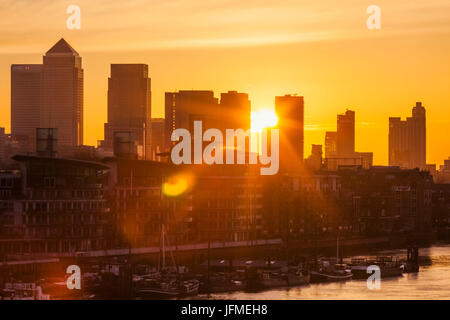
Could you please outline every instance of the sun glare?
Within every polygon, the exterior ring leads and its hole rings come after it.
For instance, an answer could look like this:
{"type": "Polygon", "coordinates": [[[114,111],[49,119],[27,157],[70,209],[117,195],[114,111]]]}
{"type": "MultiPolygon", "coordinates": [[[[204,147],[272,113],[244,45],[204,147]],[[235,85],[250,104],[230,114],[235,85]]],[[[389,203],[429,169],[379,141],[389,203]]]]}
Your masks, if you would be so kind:
{"type": "Polygon", "coordinates": [[[181,195],[188,190],[188,188],[192,186],[192,178],[188,175],[178,175],[169,178],[169,181],[163,183],[162,191],[164,195],[168,196],[169,197],[176,197],[181,195]]]}
{"type": "Polygon", "coordinates": [[[255,132],[261,132],[264,128],[268,128],[273,127],[278,124],[278,118],[274,110],[268,109],[265,109],[254,112],[251,113],[251,130],[255,132]]]}

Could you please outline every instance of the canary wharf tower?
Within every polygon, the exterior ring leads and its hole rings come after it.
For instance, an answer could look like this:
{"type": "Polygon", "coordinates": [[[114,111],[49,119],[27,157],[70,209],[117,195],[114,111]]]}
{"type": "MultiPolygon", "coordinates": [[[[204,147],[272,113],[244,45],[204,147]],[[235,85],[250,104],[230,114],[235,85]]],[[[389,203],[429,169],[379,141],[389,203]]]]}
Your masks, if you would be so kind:
{"type": "Polygon", "coordinates": [[[64,151],[83,144],[83,77],[82,60],[78,53],[62,38],[43,56],[42,81],[42,88],[40,118],[40,126],[44,128],[57,128],[58,132],[58,150],[64,151]]]}

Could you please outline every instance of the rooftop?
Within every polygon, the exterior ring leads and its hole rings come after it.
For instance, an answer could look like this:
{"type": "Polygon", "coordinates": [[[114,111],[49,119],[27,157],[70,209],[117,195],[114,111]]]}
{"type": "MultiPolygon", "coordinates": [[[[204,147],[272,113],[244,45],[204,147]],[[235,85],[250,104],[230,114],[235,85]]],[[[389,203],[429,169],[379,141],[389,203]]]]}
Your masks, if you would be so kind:
{"type": "Polygon", "coordinates": [[[72,54],[77,56],[79,55],[78,52],[73,49],[72,46],[69,45],[67,41],[62,38],[53,46],[53,47],[46,52],[46,55],[51,54],[62,54],[67,53],[72,54]]]}

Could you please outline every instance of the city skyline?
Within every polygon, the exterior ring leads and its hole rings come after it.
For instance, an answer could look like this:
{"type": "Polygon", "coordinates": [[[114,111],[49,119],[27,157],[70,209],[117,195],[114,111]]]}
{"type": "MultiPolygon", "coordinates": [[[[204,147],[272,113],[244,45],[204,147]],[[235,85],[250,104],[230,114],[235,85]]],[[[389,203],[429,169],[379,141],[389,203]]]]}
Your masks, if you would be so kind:
{"type": "Polygon", "coordinates": [[[198,24],[207,23],[209,17],[219,17],[220,8],[202,7],[188,2],[178,3],[174,15],[179,17],[186,8],[191,13],[198,10],[198,19],[186,25],[169,25],[173,18],[158,19],[151,23],[142,19],[146,14],[173,9],[170,5],[136,2],[131,6],[108,0],[108,6],[80,1],[83,22],[80,30],[67,30],[65,24],[65,4],[42,5],[36,0],[31,7],[15,5],[6,6],[1,14],[13,14],[24,19],[33,14],[39,26],[25,33],[17,20],[5,19],[4,29],[8,35],[2,43],[0,52],[0,125],[10,132],[10,97],[9,68],[12,63],[40,63],[42,53],[61,36],[67,39],[83,57],[83,66],[85,70],[84,127],[85,143],[91,145],[103,139],[103,125],[107,118],[107,81],[111,63],[143,63],[149,65],[149,75],[153,80],[152,117],[162,117],[164,113],[164,93],[181,90],[213,90],[218,98],[219,93],[234,90],[247,93],[255,108],[274,108],[274,96],[296,93],[305,97],[305,158],[309,155],[311,144],[323,144],[324,133],[335,126],[335,114],[347,108],[354,109],[358,114],[356,126],[356,150],[367,150],[367,145],[371,146],[376,164],[388,164],[388,117],[409,114],[411,105],[420,100],[427,106],[428,146],[427,163],[441,164],[448,156],[450,141],[441,141],[442,133],[449,124],[448,117],[450,98],[445,90],[450,86],[450,67],[445,54],[450,47],[446,2],[437,0],[425,3],[416,2],[391,4],[385,0],[378,3],[383,9],[383,25],[380,31],[370,31],[365,27],[366,14],[364,5],[349,1],[329,14],[321,14],[320,8],[312,4],[297,4],[291,1],[279,6],[272,16],[254,14],[268,11],[270,4],[252,9],[248,5],[233,3],[225,16],[217,22],[227,33],[222,35],[219,28],[199,33],[198,24]],[[124,11],[128,19],[120,19],[120,28],[109,25],[108,20],[124,11]],[[161,32],[151,33],[153,29],[168,28],[167,43],[161,43],[161,32]],[[97,15],[100,7],[106,12],[107,20],[97,15]],[[281,16],[287,23],[283,26],[276,22],[281,16]],[[128,18],[135,13],[139,19],[128,18]],[[260,34],[270,34],[263,39],[260,34]],[[46,15],[38,15],[44,9],[46,15]]]}
{"type": "MultiPolygon", "coordinates": [[[[17,70],[19,71],[14,73],[17,73],[21,71],[17,68],[28,68],[28,71],[31,68],[41,67],[42,69],[42,63],[41,65],[37,64],[12,64],[11,67],[11,81],[14,81],[13,75],[13,71],[17,70]]],[[[115,66],[126,66],[130,66],[134,68],[133,66],[145,66],[145,75],[149,77],[150,80],[151,75],[147,68],[149,68],[147,64],[137,63],[129,63],[115,64],[114,63],[110,64],[110,68],[112,68],[115,66]]],[[[190,91],[194,93],[196,92],[200,93],[203,92],[207,93],[211,95],[212,99],[219,101],[219,98],[216,98],[216,92],[213,91],[215,90],[180,90],[180,92],[190,92],[190,91]]],[[[62,46],[61,45],[61,43],[69,48],[78,56],[78,52],[76,52],[62,37],[52,48],[58,45],[62,46]]],[[[361,126],[363,127],[369,123],[363,121],[359,122],[355,122],[354,118],[354,114],[353,117],[353,126],[355,127],[359,124],[361,130],[361,126]]],[[[352,146],[349,146],[350,150],[352,148],[354,153],[355,146],[355,142],[356,138],[358,135],[353,132],[352,135],[352,146]]],[[[302,152],[305,156],[302,158],[306,159],[310,154],[306,149],[306,153],[305,151],[305,147],[309,146],[305,144],[304,144],[302,152]]],[[[102,140],[107,139],[105,133],[106,131],[107,133],[106,126],[107,126],[106,121],[105,124],[105,129],[103,135],[104,138],[102,139],[97,140],[97,142],[94,146],[98,145],[102,140]]],[[[308,127],[308,124],[304,123],[304,130],[306,135],[307,130],[308,131],[312,131],[319,130],[308,127]]],[[[444,157],[441,161],[442,162],[439,162],[439,160],[435,162],[430,161],[426,161],[426,164],[431,163],[435,164],[439,167],[440,164],[446,159],[448,159],[444,157]]],[[[323,137],[326,141],[327,134],[331,132],[327,130],[324,129],[329,129],[330,127],[326,126],[328,127],[323,128],[322,127],[320,131],[325,130],[323,137]]],[[[265,107],[263,110],[270,109],[276,109],[276,104],[277,96],[275,96],[274,99],[273,107],[265,107]]],[[[148,93],[150,100],[151,101],[147,102],[151,106],[152,103],[151,98],[151,87],[149,84],[149,93],[148,93]]],[[[236,91],[232,91],[228,90],[228,93],[224,92],[220,93],[220,97],[224,95],[224,94],[237,93],[236,91]]],[[[338,119],[338,126],[340,122],[339,120],[340,118],[344,119],[344,116],[338,113],[337,115],[338,119]]],[[[173,94],[170,92],[165,92],[164,94],[166,100],[168,95],[173,94]]],[[[251,109],[252,110],[261,110],[257,107],[254,107],[252,104],[251,109]]],[[[244,94],[245,96],[249,96],[248,93],[243,92],[238,94],[244,94]]],[[[31,139],[29,143],[33,144],[34,140],[32,136],[31,139]]],[[[150,122],[151,118],[148,114],[149,119],[146,120],[150,122]]],[[[294,93],[293,97],[297,97],[299,95],[295,94],[294,93]]],[[[81,110],[83,113],[83,101],[82,104],[81,110]]],[[[248,97],[250,104],[251,102],[251,97],[248,97]]],[[[387,163],[375,163],[374,161],[374,164],[385,164],[387,163]]],[[[346,113],[346,116],[349,111],[348,107],[346,113]]],[[[108,100],[107,103],[106,109],[108,109],[108,100]]],[[[389,119],[394,118],[391,116],[389,116],[389,119]]],[[[314,143],[310,143],[309,145],[314,145],[314,143]]],[[[427,155],[426,155],[428,158],[428,151],[430,150],[427,150],[427,155]]],[[[26,87],[22,90],[29,89],[26,87]]],[[[299,96],[303,99],[305,97],[301,96],[299,96]]],[[[290,94],[285,94],[286,97],[290,94]]],[[[357,129],[352,129],[357,132],[357,129]]],[[[348,152],[352,153],[352,151],[351,150],[348,152]]],[[[111,78],[107,78],[110,80],[111,82],[111,78]]],[[[11,94],[13,94],[13,91],[11,91],[11,94]]],[[[157,118],[154,115],[153,118],[157,118]]],[[[324,146],[326,146],[326,143],[324,143],[324,146]]],[[[375,154],[373,157],[376,158],[375,154]]],[[[37,70],[39,71],[37,72],[43,72],[41,71],[37,70]]],[[[166,113],[167,111],[168,110],[164,111],[166,113]]],[[[355,111],[350,111],[351,112],[355,113],[353,112],[355,111]]],[[[89,145],[93,145],[91,144],[86,144],[89,145]]],[[[11,96],[12,100],[13,96],[11,96]]],[[[165,100],[165,104],[167,103],[165,100]]],[[[302,105],[302,109],[304,108],[302,105]]],[[[151,108],[150,106],[150,110],[151,112],[151,108]]],[[[83,135],[83,131],[81,134],[83,135]]],[[[389,160],[388,162],[387,164],[389,164],[389,160]]],[[[83,86],[82,91],[84,88],[83,86]]],[[[20,111],[17,112],[21,113],[20,111]]],[[[303,119],[301,120],[304,122],[303,119]]],[[[42,84],[37,84],[40,85],[42,84]]],[[[12,113],[11,116],[13,115],[12,113]]],[[[151,139],[150,137],[149,140],[151,139]]]]}
{"type": "Polygon", "coordinates": [[[450,299],[450,141],[445,134],[450,125],[450,0],[378,0],[375,4],[354,0],[283,0],[131,0],[79,0],[72,2],[49,0],[0,0],[0,161],[0,300],[170,300],[176,302],[174,309],[158,303],[166,317],[278,317],[277,300],[394,300],[450,299]]]}

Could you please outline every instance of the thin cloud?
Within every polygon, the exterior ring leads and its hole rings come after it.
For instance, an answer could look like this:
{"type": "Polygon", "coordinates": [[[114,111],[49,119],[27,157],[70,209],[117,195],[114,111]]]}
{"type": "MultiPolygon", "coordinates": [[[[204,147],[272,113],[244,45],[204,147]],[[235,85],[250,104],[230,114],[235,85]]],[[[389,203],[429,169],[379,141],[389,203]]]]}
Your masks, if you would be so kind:
{"type": "Polygon", "coordinates": [[[413,1],[397,1],[379,0],[377,4],[382,8],[382,30],[369,32],[365,25],[366,16],[366,5],[357,0],[343,0],[338,3],[330,0],[322,1],[272,0],[264,1],[210,0],[206,2],[202,0],[158,0],[152,1],[136,0],[132,1],[110,0],[79,0],[75,2],[55,0],[3,0],[0,4],[0,53],[17,53],[40,52],[58,37],[63,36],[73,39],[80,51],[113,50],[137,50],[177,48],[266,45],[284,43],[347,39],[374,36],[378,37],[429,32],[450,32],[450,4],[447,0],[413,1]],[[75,3],[81,7],[82,30],[67,30],[65,25],[67,17],[66,10],[68,5],[75,3]]]}

